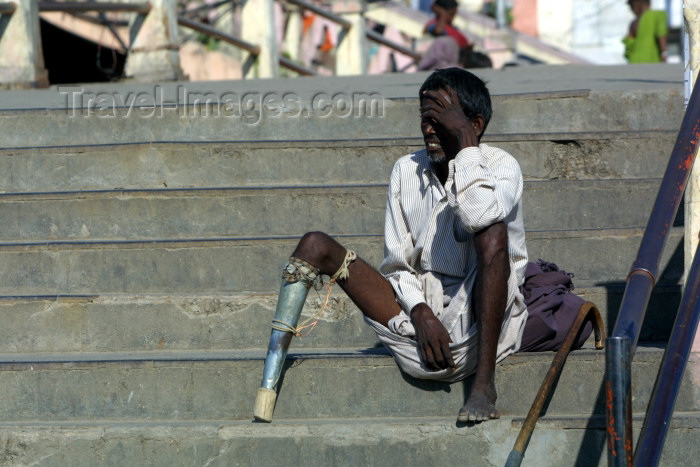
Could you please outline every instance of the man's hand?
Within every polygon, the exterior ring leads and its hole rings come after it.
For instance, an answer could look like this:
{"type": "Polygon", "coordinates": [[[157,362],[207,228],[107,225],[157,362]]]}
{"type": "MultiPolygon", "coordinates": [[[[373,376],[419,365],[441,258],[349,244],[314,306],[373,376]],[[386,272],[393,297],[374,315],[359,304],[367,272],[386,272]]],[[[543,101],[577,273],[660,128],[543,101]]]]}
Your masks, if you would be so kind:
{"type": "Polygon", "coordinates": [[[446,156],[450,159],[454,158],[461,149],[472,146],[478,146],[479,142],[476,120],[471,122],[465,115],[456,92],[451,88],[437,91],[425,91],[421,97],[421,119],[431,125],[436,132],[446,156]]]}
{"type": "Polygon", "coordinates": [[[417,344],[421,354],[421,358],[427,368],[432,371],[436,371],[448,368],[456,368],[449,346],[452,341],[447,331],[441,322],[437,319],[428,305],[424,303],[415,306],[411,311],[410,316],[416,332],[416,336],[417,344]]]}

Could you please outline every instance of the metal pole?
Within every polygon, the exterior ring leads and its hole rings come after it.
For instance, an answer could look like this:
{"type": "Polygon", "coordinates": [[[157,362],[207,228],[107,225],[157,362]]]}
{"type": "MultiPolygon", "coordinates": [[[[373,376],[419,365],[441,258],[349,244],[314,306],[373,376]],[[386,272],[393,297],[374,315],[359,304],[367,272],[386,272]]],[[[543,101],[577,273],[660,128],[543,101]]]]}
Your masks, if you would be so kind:
{"type": "Polygon", "coordinates": [[[615,467],[632,466],[632,431],[631,408],[631,369],[630,341],[629,337],[620,337],[614,336],[606,338],[606,377],[605,381],[606,411],[608,438],[608,467],[615,467]]]}
{"type": "Polygon", "coordinates": [[[675,403],[700,317],[700,256],[696,251],[676,320],[659,370],[635,453],[635,466],[645,467],[658,465],[675,403]]]}
{"type": "Polygon", "coordinates": [[[497,0],[496,16],[498,28],[501,29],[505,28],[507,24],[506,17],[506,13],[505,0],[497,0]]]}

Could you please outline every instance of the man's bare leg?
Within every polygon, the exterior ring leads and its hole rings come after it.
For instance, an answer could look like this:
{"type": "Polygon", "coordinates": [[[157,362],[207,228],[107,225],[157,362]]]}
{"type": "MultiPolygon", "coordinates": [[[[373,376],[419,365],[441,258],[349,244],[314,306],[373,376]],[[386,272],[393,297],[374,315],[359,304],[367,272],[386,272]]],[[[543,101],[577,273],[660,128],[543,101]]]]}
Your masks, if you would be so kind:
{"type": "Polygon", "coordinates": [[[296,270],[304,274],[304,281],[295,276],[285,278],[281,287],[267,353],[261,386],[256,396],[253,414],[257,421],[271,422],[277,396],[276,387],[281,376],[282,364],[286,357],[293,330],[296,325],[310,286],[317,274],[335,275],[342,267],[345,272],[349,273],[345,279],[338,279],[339,284],[365,315],[385,325],[394,316],[400,312],[393,289],[387,280],[362,260],[358,258],[345,265],[347,250],[327,235],[319,232],[313,232],[307,234],[302,238],[293,254],[297,261],[289,260],[296,270]],[[302,260],[310,264],[310,268],[302,264],[297,260],[302,260]],[[305,268],[305,274],[299,267],[305,268]]]}
{"type": "MultiPolygon", "coordinates": [[[[400,313],[400,308],[395,299],[395,293],[390,283],[380,274],[359,257],[348,266],[349,275],[347,279],[336,281],[362,312],[366,316],[386,326],[389,320],[400,313]]],[[[315,266],[325,275],[333,275],[342,266],[347,250],[336,241],[326,234],[321,232],[310,232],[303,236],[292,256],[302,259],[315,266]]]]}
{"type": "Polygon", "coordinates": [[[497,223],[475,234],[475,246],[477,254],[478,271],[473,290],[473,299],[472,303],[479,330],[479,336],[476,373],[471,392],[466,403],[459,412],[458,420],[478,422],[501,417],[495,406],[497,395],[495,384],[495,369],[498,341],[504,316],[508,293],[508,280],[510,273],[510,264],[508,250],[507,228],[504,223],[497,223]]]}

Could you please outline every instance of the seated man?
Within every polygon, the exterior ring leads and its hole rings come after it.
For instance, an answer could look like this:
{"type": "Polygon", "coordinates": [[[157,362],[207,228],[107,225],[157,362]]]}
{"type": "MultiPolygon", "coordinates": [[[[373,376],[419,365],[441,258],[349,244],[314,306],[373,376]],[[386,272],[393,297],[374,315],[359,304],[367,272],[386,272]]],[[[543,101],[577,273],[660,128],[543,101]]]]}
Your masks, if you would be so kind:
{"type": "Polygon", "coordinates": [[[424,28],[424,32],[436,37],[447,36],[451,37],[456,41],[459,48],[462,49],[468,48],[470,45],[466,37],[458,30],[452,24],[457,13],[458,5],[457,0],[437,0],[432,4],[431,9],[435,13],[435,18],[427,22],[424,28]]]}
{"type": "Polygon", "coordinates": [[[523,182],[518,162],[505,151],[479,143],[492,114],[490,96],[484,83],[470,72],[457,68],[448,68],[432,73],[420,88],[421,127],[426,148],[397,160],[391,176],[385,223],[385,257],[379,272],[328,236],[319,232],[308,233],[301,239],[284,271],[284,280],[276,313],[261,391],[256,402],[256,419],[270,421],[279,371],[270,371],[267,364],[279,358],[278,349],[283,348],[282,361],[309,287],[322,274],[331,275],[358,307],[403,371],[414,377],[454,382],[476,373],[470,396],[458,415],[459,421],[481,421],[500,417],[495,405],[497,396],[494,380],[495,363],[518,350],[528,312],[518,288],[523,281],[527,258],[521,207],[523,182]]]}

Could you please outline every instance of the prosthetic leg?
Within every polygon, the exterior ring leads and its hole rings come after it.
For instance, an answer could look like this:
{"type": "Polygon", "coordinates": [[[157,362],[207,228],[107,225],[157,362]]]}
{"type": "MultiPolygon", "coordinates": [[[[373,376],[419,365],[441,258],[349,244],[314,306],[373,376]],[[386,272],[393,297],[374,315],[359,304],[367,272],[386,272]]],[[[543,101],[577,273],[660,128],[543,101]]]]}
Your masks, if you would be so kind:
{"type": "Polygon", "coordinates": [[[272,326],[261,386],[258,390],[254,408],[254,416],[256,420],[271,422],[277,395],[276,388],[292,337],[296,332],[296,327],[310,287],[320,279],[319,270],[305,261],[290,257],[290,261],[283,271],[283,278],[272,326]]]}
{"type": "MultiPolygon", "coordinates": [[[[277,387],[290,342],[294,334],[298,335],[297,324],[310,287],[320,288],[321,284],[321,277],[319,269],[303,260],[292,257],[283,271],[283,278],[272,326],[261,386],[257,393],[254,409],[254,416],[257,421],[271,422],[277,396],[277,387]]],[[[348,250],[342,265],[339,269],[330,279],[330,285],[334,284],[339,279],[347,279],[349,276],[348,265],[358,257],[353,250],[348,250]]]]}

